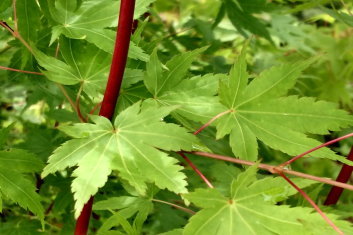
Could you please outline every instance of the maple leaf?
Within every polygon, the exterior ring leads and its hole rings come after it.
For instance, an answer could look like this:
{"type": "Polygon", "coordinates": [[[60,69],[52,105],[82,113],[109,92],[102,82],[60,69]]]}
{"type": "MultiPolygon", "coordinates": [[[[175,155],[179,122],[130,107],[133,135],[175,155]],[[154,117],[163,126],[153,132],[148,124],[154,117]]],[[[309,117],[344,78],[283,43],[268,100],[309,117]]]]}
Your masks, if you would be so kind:
{"type": "MultiPolygon", "coordinates": [[[[230,135],[230,144],[235,155],[240,158],[251,160],[256,160],[258,155],[257,148],[257,138],[272,148],[279,150],[290,155],[297,155],[320,144],[319,141],[307,137],[304,133],[321,134],[327,134],[328,130],[335,131],[353,124],[353,118],[345,111],[339,110],[335,104],[304,97],[300,98],[296,96],[282,97],[287,94],[289,89],[293,87],[302,70],[311,64],[316,58],[289,64],[284,64],[276,66],[264,71],[257,77],[248,84],[248,76],[246,65],[245,55],[246,45],[242,51],[235,64],[231,70],[228,78],[220,80],[219,93],[220,102],[225,106],[221,112],[230,111],[218,119],[216,123],[217,132],[216,137],[221,138],[228,134],[230,135]]],[[[342,157],[337,155],[326,147],[310,154],[312,156],[321,157],[340,161],[346,163],[353,164],[342,157]]]]}
{"type": "Polygon", "coordinates": [[[118,227],[120,224],[128,234],[141,234],[141,231],[143,223],[147,218],[148,214],[152,211],[153,207],[152,201],[148,198],[137,197],[127,196],[123,196],[119,197],[112,197],[106,200],[100,201],[94,204],[93,210],[108,210],[114,213],[101,227],[98,231],[98,234],[104,234],[108,232],[112,227],[118,227]],[[134,226],[131,226],[127,220],[135,215],[136,213],[136,217],[134,220],[134,226]],[[124,224],[128,226],[123,226],[124,224]],[[130,233],[127,231],[132,231],[130,233]],[[114,212],[112,211],[117,210],[114,212]]]}
{"type": "Polygon", "coordinates": [[[44,209],[40,202],[41,201],[40,197],[36,192],[36,188],[33,182],[29,181],[24,175],[23,173],[29,173],[38,172],[43,168],[43,163],[34,155],[24,150],[18,149],[14,149],[7,151],[0,151],[0,202],[1,200],[1,194],[14,201],[18,204],[25,209],[29,209],[30,211],[37,215],[43,224],[44,218],[44,209]],[[15,167],[9,167],[7,166],[17,166],[15,167]]]}
{"type": "Polygon", "coordinates": [[[128,181],[141,194],[145,193],[147,187],[146,182],[153,182],[160,188],[166,188],[177,193],[187,192],[186,187],[185,175],[179,171],[183,168],[177,165],[177,160],[160,150],[172,151],[191,150],[193,144],[198,139],[176,124],[166,123],[160,121],[176,107],[166,107],[162,108],[152,107],[145,108],[139,101],[119,114],[112,125],[109,120],[103,117],[93,116],[92,119],[95,124],[76,124],[70,127],[60,128],[69,135],[76,138],[68,141],[54,151],[48,160],[48,164],[43,171],[42,176],[74,166],[78,166],[73,173],[72,191],[74,192],[76,217],[79,215],[85,202],[103,186],[112,170],[117,170],[120,177],[128,181]]]}
{"type": "Polygon", "coordinates": [[[228,0],[224,0],[224,7],[229,19],[234,26],[239,32],[245,36],[248,36],[243,30],[247,30],[252,33],[263,37],[270,41],[272,41],[269,33],[264,23],[259,19],[253,16],[252,14],[261,12],[266,9],[267,2],[264,0],[248,1],[228,0]]]}
{"type": "Polygon", "coordinates": [[[83,91],[87,94],[94,97],[103,92],[105,82],[106,82],[110,66],[111,59],[110,55],[91,44],[84,46],[79,40],[63,39],[60,42],[60,51],[64,61],[46,55],[39,50],[35,50],[35,57],[40,65],[47,70],[42,72],[49,80],[66,85],[82,84],[83,91]]]}
{"type": "MultiPolygon", "coordinates": [[[[282,179],[281,183],[278,178],[266,178],[259,180],[256,179],[257,166],[252,166],[238,176],[231,185],[230,196],[224,196],[215,189],[197,189],[195,192],[184,195],[186,199],[203,209],[191,217],[183,232],[184,235],[190,235],[207,234],[211,235],[221,234],[223,235],[240,234],[327,234],[334,233],[334,231],[317,213],[312,213],[312,209],[300,207],[291,208],[288,206],[278,206],[274,204],[297,192],[292,190],[286,191],[283,187],[286,182],[282,179]],[[316,224],[314,226],[306,226],[308,222],[316,224]],[[276,200],[266,200],[271,196],[276,200]],[[280,198],[278,192],[282,192],[280,198]]],[[[352,228],[348,222],[342,220],[338,220],[336,215],[328,215],[342,230],[348,234],[352,233],[352,228]]],[[[306,182],[299,179],[298,184],[306,182]]]]}
{"type": "Polygon", "coordinates": [[[167,62],[165,66],[158,60],[157,49],[151,54],[150,59],[146,66],[146,72],[144,80],[145,85],[150,93],[154,96],[152,99],[147,100],[147,102],[156,103],[162,106],[178,106],[180,107],[173,112],[174,115],[182,116],[195,121],[206,122],[222,109],[222,106],[219,104],[218,97],[215,96],[217,92],[217,85],[220,78],[225,76],[221,74],[208,74],[201,76],[196,76],[189,79],[183,79],[195,58],[207,48],[202,48],[177,55],[167,62]]]}
{"type": "MultiPolygon", "coordinates": [[[[106,0],[100,1],[93,1],[91,0],[82,2],[81,6],[77,6],[73,1],[66,0],[64,1],[49,1],[46,3],[50,16],[57,25],[52,28],[52,35],[50,45],[62,34],[63,34],[67,37],[75,39],[84,39],[91,43],[95,44],[99,48],[109,53],[113,52],[116,33],[112,30],[106,28],[111,27],[117,27],[117,14],[119,11],[120,5],[119,1],[106,0]]],[[[135,59],[148,60],[148,55],[144,53],[144,51],[132,42],[130,45],[129,57],[135,59]]],[[[152,1],[148,1],[137,1],[135,18],[139,17],[142,14],[147,11],[147,7],[152,1]]]]}

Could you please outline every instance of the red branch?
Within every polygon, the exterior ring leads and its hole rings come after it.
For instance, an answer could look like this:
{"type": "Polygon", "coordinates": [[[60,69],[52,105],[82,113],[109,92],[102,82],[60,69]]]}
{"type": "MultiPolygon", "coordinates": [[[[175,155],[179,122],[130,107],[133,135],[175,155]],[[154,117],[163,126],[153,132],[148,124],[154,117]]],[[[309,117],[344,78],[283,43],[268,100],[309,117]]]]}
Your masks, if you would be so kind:
{"type": "MultiPolygon", "coordinates": [[[[336,186],[334,186],[330,191],[325,202],[324,201],[324,205],[331,205],[336,204],[340,197],[344,189],[336,186]]],[[[353,166],[343,165],[343,166],[336,180],[336,181],[344,183],[347,183],[351,175],[353,170],[353,166]]],[[[347,159],[353,161],[353,146],[347,158],[347,159]]]]}
{"type": "Polygon", "coordinates": [[[200,177],[208,186],[210,188],[214,188],[214,186],[212,184],[202,173],[193,163],[184,153],[180,152],[178,152],[179,155],[184,158],[184,159],[191,167],[200,177]]]}
{"type": "Polygon", "coordinates": [[[5,70],[17,72],[29,74],[31,74],[43,76],[43,74],[39,72],[29,71],[28,71],[17,69],[12,68],[1,66],[0,67],[1,70],[5,70]]]}
{"type": "Polygon", "coordinates": [[[283,167],[288,165],[297,160],[312,152],[313,152],[319,149],[327,146],[340,141],[348,138],[353,136],[353,133],[351,133],[346,135],[335,139],[322,144],[311,149],[299,155],[298,155],[291,159],[286,162],[283,163],[278,166],[283,168],[283,167]]]}
{"type": "Polygon", "coordinates": [[[134,8],[135,4],[135,0],[122,0],[120,8],[119,25],[117,32],[117,35],[112,63],[108,80],[107,85],[99,114],[110,119],[112,118],[114,114],[115,108],[119,94],[124,72],[126,64],[133,22],[134,8]]]}
{"type": "MultiPolygon", "coordinates": [[[[117,34],[112,62],[109,76],[103,100],[99,115],[107,118],[112,120],[115,110],[115,108],[119,94],[122,81],[127,59],[131,33],[132,29],[134,10],[135,4],[135,0],[121,0],[119,19],[117,34]]],[[[85,205],[78,219],[76,224],[75,235],[86,235],[88,230],[89,221],[92,209],[93,197],[92,196],[88,202],[85,205]]]]}
{"type": "Polygon", "coordinates": [[[233,112],[232,110],[229,110],[225,111],[221,113],[218,114],[212,118],[206,123],[192,134],[196,135],[198,134],[202,131],[212,123],[219,118],[229,113],[233,112]]]}
{"type": "MultiPolygon", "coordinates": [[[[208,187],[213,188],[215,188],[214,187],[210,181],[207,178],[196,166],[186,155],[181,152],[178,152],[178,154],[184,158],[184,159],[190,166],[200,177],[207,185],[208,187]]],[[[196,135],[198,134],[213,123],[214,121],[228,113],[232,112],[232,110],[228,110],[218,114],[212,118],[192,134],[196,135]]]]}
{"type": "Polygon", "coordinates": [[[339,234],[343,235],[344,233],[333,223],[319,207],[309,196],[292,181],[282,172],[278,172],[279,175],[281,176],[292,186],[306,199],[327,223],[339,234]]]}

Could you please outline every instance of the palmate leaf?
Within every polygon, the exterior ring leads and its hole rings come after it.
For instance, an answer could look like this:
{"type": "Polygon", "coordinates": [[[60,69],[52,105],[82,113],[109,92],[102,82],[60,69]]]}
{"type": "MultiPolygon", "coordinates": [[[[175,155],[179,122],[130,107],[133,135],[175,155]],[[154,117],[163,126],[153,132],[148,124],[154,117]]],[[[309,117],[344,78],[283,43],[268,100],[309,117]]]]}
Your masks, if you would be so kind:
{"type": "MultiPolygon", "coordinates": [[[[215,189],[197,189],[195,192],[184,195],[185,198],[203,209],[194,215],[189,221],[184,230],[183,234],[188,235],[208,234],[213,235],[256,234],[333,234],[334,230],[316,213],[312,213],[312,209],[299,207],[291,208],[288,206],[276,206],[275,203],[285,199],[289,196],[295,194],[295,190],[288,191],[284,189],[286,182],[282,179],[278,178],[267,178],[260,180],[256,180],[256,166],[254,166],[239,175],[232,183],[230,196],[224,196],[215,189]],[[309,221],[312,226],[305,226],[309,221]],[[276,200],[266,200],[270,197],[276,200]],[[281,195],[278,199],[277,195],[281,195]]],[[[337,215],[328,215],[342,230],[348,234],[352,233],[352,228],[348,222],[339,220],[337,215]]],[[[300,179],[296,183],[301,184],[305,182],[300,179]]]]}
{"type": "MultiPolygon", "coordinates": [[[[314,58],[304,61],[276,66],[264,71],[256,78],[248,84],[248,75],[246,71],[245,53],[246,47],[245,47],[231,71],[229,77],[220,81],[219,95],[220,101],[225,107],[223,111],[229,110],[229,113],[218,119],[216,124],[217,130],[216,138],[221,138],[230,133],[230,144],[236,157],[251,160],[257,160],[257,138],[272,148],[279,150],[290,155],[297,155],[320,144],[320,142],[310,138],[305,135],[306,133],[317,134],[326,134],[330,131],[336,131],[353,124],[353,118],[346,112],[337,108],[335,104],[322,101],[317,101],[312,98],[301,98],[294,96],[284,97],[295,84],[297,79],[302,71],[316,59],[314,58]]],[[[327,158],[340,161],[345,163],[352,164],[344,158],[337,155],[326,147],[310,154],[312,156],[327,158]]]]}
{"type": "MultiPolygon", "coordinates": [[[[95,44],[99,48],[109,53],[113,53],[114,45],[116,34],[113,30],[107,29],[109,27],[116,27],[117,25],[118,16],[120,5],[119,1],[106,0],[102,1],[88,0],[83,2],[78,9],[74,8],[69,1],[49,1],[48,5],[51,17],[58,24],[52,28],[52,33],[51,44],[62,34],[70,38],[77,39],[84,39],[91,43],[95,44]]],[[[138,59],[146,61],[148,59],[148,55],[143,52],[143,50],[133,43],[130,46],[129,58],[138,59]]],[[[137,1],[135,17],[138,17],[146,11],[147,11],[147,7],[152,1],[137,1]]]]}
{"type": "Polygon", "coordinates": [[[247,30],[256,35],[262,36],[271,42],[271,38],[269,33],[265,26],[265,24],[257,18],[252,15],[254,13],[258,13],[264,10],[266,5],[266,0],[247,1],[229,0],[224,0],[224,5],[229,19],[234,26],[241,34],[246,35],[245,31],[243,30],[247,30]]]}
{"type": "Polygon", "coordinates": [[[180,107],[172,113],[174,114],[181,115],[192,120],[206,122],[216,114],[222,110],[222,105],[219,104],[218,97],[215,96],[217,92],[217,85],[220,78],[225,76],[221,74],[207,74],[203,76],[197,76],[190,79],[183,79],[195,58],[201,54],[206,48],[201,48],[193,51],[180,54],[175,56],[164,65],[169,70],[164,70],[162,65],[158,58],[156,49],[152,54],[146,68],[146,72],[144,80],[145,85],[150,93],[153,95],[153,99],[149,99],[147,102],[156,103],[162,106],[173,106],[177,105],[180,107]]]}
{"type": "Polygon", "coordinates": [[[40,196],[35,192],[36,190],[34,183],[26,179],[22,173],[27,173],[38,172],[43,168],[43,163],[34,155],[26,151],[18,149],[7,151],[0,151],[0,194],[4,195],[8,198],[17,203],[22,207],[27,210],[27,209],[37,215],[40,220],[44,221],[44,209],[40,202],[40,196]]]}
{"type": "Polygon", "coordinates": [[[111,56],[107,53],[103,51],[91,44],[85,45],[78,40],[66,39],[63,38],[60,42],[60,52],[65,62],[64,62],[53,57],[48,56],[36,49],[35,56],[40,66],[41,66],[47,70],[42,73],[51,80],[66,85],[72,85],[80,83],[82,84],[84,92],[93,97],[97,97],[97,94],[102,93],[107,79],[111,61],[111,56]]]}
{"type": "Polygon", "coordinates": [[[24,40],[28,42],[30,41],[35,42],[37,39],[38,30],[40,26],[40,13],[38,5],[35,0],[24,0],[17,2],[16,7],[18,19],[18,29],[20,33],[24,40]]]}
{"type": "Polygon", "coordinates": [[[83,206],[91,196],[95,194],[99,188],[103,186],[112,170],[117,170],[120,177],[128,181],[141,194],[145,194],[147,187],[146,182],[153,182],[160,188],[166,188],[176,193],[186,192],[186,187],[185,175],[179,171],[183,168],[177,165],[177,160],[168,156],[168,154],[159,150],[190,150],[196,138],[177,125],[162,122],[161,119],[167,115],[174,108],[144,108],[139,102],[118,114],[113,126],[108,119],[101,117],[91,117],[96,124],[76,124],[71,127],[61,128],[64,132],[76,138],[65,143],[50,156],[48,164],[44,169],[42,176],[74,166],[78,166],[73,173],[74,179],[71,187],[76,201],[75,210],[76,218],[80,213],[83,206]]]}
{"type": "Polygon", "coordinates": [[[126,232],[127,232],[124,226],[123,226],[126,221],[126,219],[133,217],[136,213],[136,217],[134,221],[133,226],[128,226],[132,230],[133,230],[135,234],[140,234],[143,222],[147,219],[148,214],[152,211],[153,205],[150,199],[146,198],[126,196],[119,197],[112,197],[106,200],[100,201],[94,204],[93,210],[119,210],[111,216],[101,227],[98,232],[98,234],[105,234],[113,227],[117,227],[121,224],[124,228],[126,232]]]}

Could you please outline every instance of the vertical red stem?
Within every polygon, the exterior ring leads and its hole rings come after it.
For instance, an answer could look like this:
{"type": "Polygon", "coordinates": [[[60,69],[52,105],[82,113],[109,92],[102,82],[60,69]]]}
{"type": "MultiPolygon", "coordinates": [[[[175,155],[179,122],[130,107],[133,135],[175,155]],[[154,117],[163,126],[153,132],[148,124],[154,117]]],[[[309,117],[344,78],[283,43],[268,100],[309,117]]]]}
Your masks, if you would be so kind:
{"type": "Polygon", "coordinates": [[[99,114],[110,119],[113,117],[117,100],[119,94],[124,72],[126,64],[133,22],[134,9],[135,5],[135,0],[121,0],[120,12],[118,28],[117,35],[112,63],[108,80],[101,108],[99,114]]]}
{"type": "MultiPolygon", "coordinates": [[[[329,193],[324,204],[325,205],[329,205],[336,204],[340,197],[343,191],[343,188],[338,187],[334,186],[329,193]]],[[[353,166],[343,165],[343,166],[336,180],[336,181],[344,183],[347,183],[351,175],[353,170],[353,166]]],[[[353,161],[353,147],[352,147],[348,156],[347,159],[353,161]]]]}
{"type": "MultiPolygon", "coordinates": [[[[102,104],[99,115],[107,118],[112,119],[114,114],[115,108],[119,94],[122,81],[127,59],[128,53],[133,22],[134,9],[135,5],[135,0],[121,0],[119,20],[114,52],[111,66],[107,84],[102,104]]],[[[92,209],[93,197],[92,196],[88,202],[85,205],[78,219],[76,224],[75,235],[85,235],[87,234],[90,217],[92,209]]]]}

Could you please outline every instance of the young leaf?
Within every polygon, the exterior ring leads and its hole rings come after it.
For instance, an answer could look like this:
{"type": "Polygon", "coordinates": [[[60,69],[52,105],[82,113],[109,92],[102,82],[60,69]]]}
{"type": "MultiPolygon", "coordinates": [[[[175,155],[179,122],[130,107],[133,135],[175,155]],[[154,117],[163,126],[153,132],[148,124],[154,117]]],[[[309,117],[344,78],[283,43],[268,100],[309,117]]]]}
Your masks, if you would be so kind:
{"type": "Polygon", "coordinates": [[[40,172],[44,166],[43,162],[37,157],[35,155],[28,152],[24,150],[18,149],[10,149],[12,150],[4,151],[0,151],[0,165],[3,166],[8,166],[13,165],[17,167],[14,170],[20,173],[27,173],[40,172]]]}
{"type": "MultiPolygon", "coordinates": [[[[330,103],[322,101],[316,101],[312,98],[284,97],[280,97],[287,94],[288,90],[294,86],[297,79],[301,72],[315,60],[315,58],[304,61],[276,66],[264,71],[256,78],[248,84],[248,76],[246,72],[245,53],[244,48],[232,70],[228,79],[221,80],[219,91],[220,101],[230,112],[217,120],[217,138],[221,138],[230,133],[230,144],[236,156],[248,160],[257,160],[257,139],[274,148],[291,155],[296,155],[320,144],[320,142],[307,137],[304,133],[325,134],[330,130],[338,130],[353,124],[353,120],[347,112],[340,110],[334,105],[330,103]]],[[[323,157],[344,162],[350,164],[345,158],[338,156],[333,152],[326,148],[312,153],[311,156],[323,157]]]]}
{"type": "MultiPolygon", "coordinates": [[[[267,197],[263,195],[270,191],[276,195],[276,190],[272,191],[271,187],[278,183],[277,178],[264,179],[269,185],[264,184],[265,182],[256,181],[256,165],[239,175],[232,185],[231,195],[226,197],[221,194],[215,189],[199,189],[192,193],[184,195],[185,198],[203,209],[191,218],[185,228],[183,234],[188,235],[209,234],[211,235],[222,234],[295,234],[299,233],[306,234],[311,234],[312,227],[305,226],[305,223],[315,221],[315,227],[321,234],[334,231],[318,214],[314,214],[311,209],[298,207],[294,208],[287,206],[278,206],[274,205],[278,200],[282,200],[294,193],[284,194],[283,198],[273,201],[269,205],[266,201],[267,197]],[[242,197],[243,192],[246,195],[253,195],[253,197],[242,197]],[[266,188],[257,187],[261,185],[266,188]]],[[[334,219],[346,233],[350,233],[353,229],[349,227],[349,222],[338,220],[336,215],[329,215],[329,217],[334,219]]],[[[282,188],[282,193],[287,191],[282,188]]]]}
{"type": "MultiPolygon", "coordinates": [[[[64,4],[61,2],[57,2],[49,1],[49,8],[51,16],[58,25],[54,26],[52,29],[52,33],[51,44],[62,34],[63,34],[67,37],[75,39],[84,39],[101,49],[111,54],[113,53],[116,34],[115,32],[106,28],[111,27],[116,27],[120,5],[119,1],[106,0],[98,1],[89,0],[83,2],[77,11],[72,11],[70,4],[64,4]]],[[[143,50],[131,42],[129,57],[145,61],[148,60],[148,55],[143,52],[143,50]]],[[[139,9],[136,16],[143,13],[148,5],[152,1],[137,1],[136,9],[139,9]]]]}
{"type": "Polygon", "coordinates": [[[34,184],[27,180],[24,176],[12,169],[4,166],[1,163],[0,168],[0,187],[1,193],[17,203],[25,209],[28,209],[39,217],[40,220],[44,221],[44,209],[40,202],[40,196],[35,192],[36,188],[35,188],[34,184]]]}
{"type": "Polygon", "coordinates": [[[161,63],[158,58],[156,50],[152,54],[150,60],[147,64],[146,73],[144,78],[144,82],[147,88],[154,98],[147,101],[168,107],[177,105],[180,107],[172,113],[177,114],[192,120],[205,122],[224,109],[223,105],[219,104],[218,99],[215,95],[217,92],[217,82],[225,75],[219,74],[215,75],[211,74],[207,74],[203,76],[199,76],[183,80],[192,62],[206,48],[202,48],[175,56],[166,63],[167,71],[164,71],[161,63]]]}
{"type": "Polygon", "coordinates": [[[94,98],[100,93],[102,93],[107,79],[110,66],[111,59],[110,55],[91,44],[84,46],[83,43],[78,40],[60,39],[61,50],[60,50],[65,62],[59,60],[53,57],[50,57],[41,52],[36,49],[35,57],[40,65],[48,71],[42,71],[48,79],[66,85],[72,85],[82,83],[83,91],[94,98]]]}
{"type": "Polygon", "coordinates": [[[266,0],[260,0],[256,1],[256,4],[252,3],[247,3],[247,1],[225,0],[225,8],[229,19],[234,26],[241,34],[246,35],[243,29],[248,30],[252,33],[263,37],[272,42],[270,35],[263,22],[262,22],[251,14],[254,13],[258,13],[260,8],[264,9],[266,4],[266,0]]]}
{"type": "Polygon", "coordinates": [[[74,134],[78,139],[69,140],[56,150],[50,158],[42,174],[43,177],[51,173],[73,166],[79,166],[73,171],[74,180],[72,184],[75,200],[76,218],[79,214],[85,202],[103,186],[112,170],[117,170],[120,177],[126,180],[142,194],[146,192],[146,182],[153,182],[160,188],[166,188],[177,193],[186,192],[185,175],[179,171],[183,168],[176,165],[177,161],[158,149],[169,151],[191,150],[193,143],[197,141],[195,137],[182,128],[174,124],[166,123],[161,121],[173,108],[141,108],[139,102],[120,113],[115,120],[114,125],[110,124],[109,120],[102,117],[92,117],[95,124],[75,124],[72,130],[65,128],[67,134],[74,134]]]}

